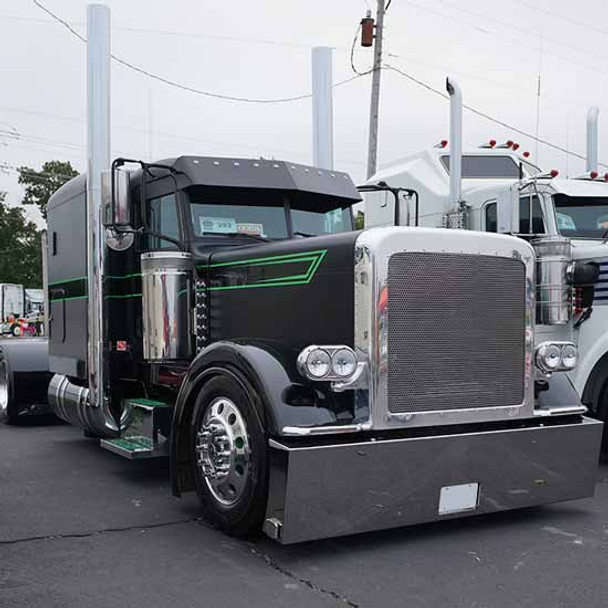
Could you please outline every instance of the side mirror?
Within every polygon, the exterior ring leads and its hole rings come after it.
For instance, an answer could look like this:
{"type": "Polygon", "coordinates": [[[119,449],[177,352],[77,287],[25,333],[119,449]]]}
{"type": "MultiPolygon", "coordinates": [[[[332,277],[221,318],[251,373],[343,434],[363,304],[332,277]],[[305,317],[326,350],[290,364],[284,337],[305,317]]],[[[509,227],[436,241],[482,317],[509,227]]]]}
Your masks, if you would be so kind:
{"type": "Polygon", "coordinates": [[[113,169],[102,172],[102,197],[104,213],[104,225],[107,227],[117,226],[126,227],[131,225],[131,211],[129,181],[129,173],[119,167],[114,167],[113,169]]]}
{"type": "Polygon", "coordinates": [[[503,187],[498,189],[497,194],[497,233],[519,233],[519,188],[517,183],[512,185],[503,187]]]}

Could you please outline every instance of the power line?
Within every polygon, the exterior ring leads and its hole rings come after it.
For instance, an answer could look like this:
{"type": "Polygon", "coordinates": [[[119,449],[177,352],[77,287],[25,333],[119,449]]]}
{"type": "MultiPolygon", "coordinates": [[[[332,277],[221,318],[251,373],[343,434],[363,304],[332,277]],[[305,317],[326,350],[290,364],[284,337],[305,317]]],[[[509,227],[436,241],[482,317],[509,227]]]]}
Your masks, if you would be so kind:
{"type": "MultiPolygon", "coordinates": [[[[414,3],[408,0],[407,5],[417,9],[437,16],[452,23],[458,23],[489,36],[494,38],[498,37],[519,48],[524,48],[532,50],[537,53],[539,47],[516,41],[507,36],[498,34],[483,27],[447,14],[443,12],[429,8],[425,6],[414,3]]],[[[580,66],[604,75],[608,76],[608,70],[605,70],[595,65],[584,62],[566,55],[559,54],[552,51],[544,51],[545,54],[580,66]]]]}
{"type": "Polygon", "coordinates": [[[518,3],[531,9],[549,16],[567,21],[572,24],[575,24],[587,30],[592,30],[604,35],[608,35],[608,29],[601,28],[589,22],[577,19],[573,17],[551,10],[550,11],[525,0],[514,0],[518,3]]]}
{"type": "MultiPolygon", "coordinates": [[[[163,137],[180,141],[187,141],[233,147],[236,148],[248,148],[256,151],[257,154],[288,154],[302,157],[306,156],[304,152],[300,150],[277,148],[268,149],[256,144],[249,144],[238,142],[232,142],[202,139],[198,137],[189,137],[161,131],[153,131],[154,134],[163,137]]],[[[61,148],[65,148],[70,151],[78,151],[80,158],[86,151],[86,144],[55,139],[45,138],[37,135],[25,134],[20,133],[18,138],[11,139],[10,143],[5,144],[9,147],[14,146],[15,142],[19,143],[28,142],[61,148]]],[[[337,159],[338,163],[352,165],[364,165],[363,161],[358,161],[350,159],[337,159]]],[[[142,128],[122,126],[116,128],[142,133],[148,133],[148,129],[142,128]]],[[[64,117],[58,117],[64,120],[68,120],[80,122],[87,122],[83,119],[72,118],[64,117]]],[[[3,132],[0,127],[0,137],[9,132],[3,132]]],[[[29,148],[33,150],[44,151],[39,148],[29,148]]],[[[43,116],[51,117],[54,115],[42,114],[43,116]]],[[[35,115],[39,114],[36,112],[31,112],[35,115]]],[[[65,154],[64,150],[60,151],[65,154]]],[[[28,149],[26,145],[24,148],[28,149]]]]}
{"type": "Polygon", "coordinates": [[[365,76],[373,72],[373,67],[363,72],[359,71],[356,67],[354,61],[354,52],[361,28],[361,24],[359,24],[351,44],[350,55],[351,70],[358,76],[365,76]]]}
{"type": "MultiPolygon", "coordinates": [[[[466,104],[462,106],[472,113],[501,126],[511,131],[556,150],[574,157],[585,160],[585,156],[538,137],[521,129],[494,117],[484,112],[466,104]]],[[[450,99],[447,94],[435,88],[431,85],[400,69],[390,65],[385,64],[382,68],[396,73],[425,89],[445,99],[450,99]]],[[[604,167],[608,167],[608,165],[603,163],[598,163],[604,167]]]]}
{"type": "MultiPolygon", "coordinates": [[[[220,100],[254,104],[273,104],[293,102],[302,100],[312,98],[312,93],[303,94],[287,97],[265,99],[259,98],[250,98],[227,95],[204,90],[180,83],[164,77],[149,71],[111,53],[111,58],[117,63],[129,69],[149,78],[184,91],[203,96],[220,100]]],[[[33,0],[33,3],[49,15],[56,21],[65,27],[68,31],[82,42],[86,43],[88,41],[66,21],[40,3],[39,0],[33,0]]],[[[360,75],[356,75],[337,82],[332,85],[335,88],[351,82],[361,77],[360,75]]]]}
{"type": "MultiPolygon", "coordinates": [[[[120,26],[113,26],[111,31],[139,34],[149,34],[165,36],[171,36],[183,38],[188,38],[239,43],[290,47],[305,50],[309,50],[318,45],[295,42],[285,40],[232,36],[225,36],[206,34],[199,32],[176,31],[163,29],[120,26]]],[[[0,14],[0,19],[3,19],[51,25],[55,25],[55,21],[50,19],[36,18],[5,14],[0,14]]],[[[70,26],[85,26],[83,22],[70,21],[70,26]]],[[[348,47],[332,46],[332,48],[343,51],[348,47]]]]}
{"type": "MultiPolygon", "coordinates": [[[[43,177],[56,177],[64,179],[71,179],[76,176],[63,174],[46,172],[42,171],[31,170],[25,172],[29,174],[36,177],[40,176],[43,177]]],[[[14,165],[0,161],[0,171],[4,170],[12,172],[20,175],[19,169],[24,167],[18,167],[14,165]]]]}
{"type": "MultiPolygon", "coordinates": [[[[540,33],[538,29],[533,30],[520,27],[501,20],[489,15],[484,14],[473,10],[468,9],[450,0],[439,0],[440,3],[450,7],[454,10],[501,25],[503,27],[511,29],[524,35],[538,39],[540,33]]],[[[587,49],[564,42],[555,38],[547,37],[543,32],[543,41],[564,47],[583,54],[587,55],[590,53],[587,49]]],[[[602,58],[608,59],[605,55],[597,55],[602,58]]],[[[588,64],[581,64],[590,67],[588,64]]]]}
{"type": "MultiPolygon", "coordinates": [[[[463,71],[459,69],[451,69],[447,70],[446,67],[435,63],[431,63],[417,58],[410,58],[392,53],[387,53],[387,56],[392,59],[397,59],[412,65],[421,65],[444,74],[448,72],[468,78],[485,82],[494,86],[515,91],[519,91],[535,98],[537,94],[535,88],[520,86],[510,82],[502,81],[486,77],[475,73],[463,71]]],[[[581,100],[574,99],[561,94],[548,94],[544,92],[542,97],[567,105],[588,108],[590,104],[581,100]]]]}

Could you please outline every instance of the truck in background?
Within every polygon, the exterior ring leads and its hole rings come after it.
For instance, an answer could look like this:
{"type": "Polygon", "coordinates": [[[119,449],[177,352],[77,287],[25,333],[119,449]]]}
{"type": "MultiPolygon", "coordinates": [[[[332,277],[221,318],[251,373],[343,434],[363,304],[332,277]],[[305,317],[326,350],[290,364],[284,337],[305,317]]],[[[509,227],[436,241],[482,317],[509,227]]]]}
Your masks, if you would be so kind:
{"type": "Polygon", "coordinates": [[[590,109],[587,121],[587,173],[574,178],[561,179],[556,171],[543,172],[531,162],[527,152],[520,153],[518,144],[511,141],[499,145],[493,140],[475,150],[462,153],[461,122],[462,103],[460,90],[454,81],[447,80],[451,101],[450,141],[444,140],[434,148],[417,153],[382,168],[361,189],[365,194],[365,227],[395,225],[454,228],[515,235],[529,242],[537,254],[537,340],[574,340],[579,348],[579,364],[568,375],[578,394],[596,416],[606,421],[608,415],[608,243],[608,174],[599,175],[597,158],[597,108],[590,109]]]}
{"type": "Polygon", "coordinates": [[[13,424],[26,417],[50,414],[47,397],[50,374],[48,366],[48,341],[43,337],[45,333],[44,298],[44,290],[25,288],[21,284],[0,284],[0,336],[27,337],[27,339],[0,339],[0,420],[9,424],[13,424]]]}
{"type": "Polygon", "coordinates": [[[25,293],[23,285],[7,283],[0,283],[0,314],[1,334],[11,334],[15,323],[15,319],[17,319],[25,314],[25,293]]]}
{"type": "Polygon", "coordinates": [[[27,288],[19,284],[0,283],[0,335],[8,335],[16,337],[27,336],[43,336],[45,331],[44,314],[44,289],[27,288]]]}

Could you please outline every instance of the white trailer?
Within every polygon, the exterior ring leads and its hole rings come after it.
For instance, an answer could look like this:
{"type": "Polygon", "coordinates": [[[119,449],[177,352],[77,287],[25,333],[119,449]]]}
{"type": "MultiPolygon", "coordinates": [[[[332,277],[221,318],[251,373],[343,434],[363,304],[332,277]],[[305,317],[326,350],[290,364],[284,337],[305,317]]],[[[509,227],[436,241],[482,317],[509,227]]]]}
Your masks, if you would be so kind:
{"type": "Polygon", "coordinates": [[[458,87],[448,81],[448,90],[452,98],[451,119],[451,135],[455,142],[442,141],[435,148],[422,151],[399,160],[379,170],[361,189],[365,194],[365,227],[394,225],[441,227],[513,234],[531,242],[538,256],[537,281],[538,324],[536,328],[536,340],[573,340],[578,344],[579,361],[575,370],[568,375],[578,394],[594,413],[606,420],[608,411],[608,174],[600,175],[597,169],[597,109],[591,108],[588,118],[588,154],[587,173],[568,179],[560,178],[557,171],[543,172],[531,162],[527,153],[520,154],[518,145],[510,141],[498,145],[493,140],[474,150],[460,152],[459,120],[462,103],[458,87]]]}

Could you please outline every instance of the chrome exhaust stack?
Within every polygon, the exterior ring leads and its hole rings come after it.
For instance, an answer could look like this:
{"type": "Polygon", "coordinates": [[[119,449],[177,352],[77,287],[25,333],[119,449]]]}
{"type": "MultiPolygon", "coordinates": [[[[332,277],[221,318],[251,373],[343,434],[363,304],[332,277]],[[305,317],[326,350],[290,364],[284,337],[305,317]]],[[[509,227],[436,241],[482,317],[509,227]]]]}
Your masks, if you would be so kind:
{"type": "Polygon", "coordinates": [[[106,234],[102,213],[102,171],[110,169],[110,10],[106,5],[90,4],[87,8],[87,121],[88,134],[87,217],[87,278],[88,296],[87,387],[76,385],[63,375],[54,375],[49,387],[49,403],[59,417],[103,437],[112,436],[119,430],[111,410],[111,405],[106,392],[106,340],[104,322],[104,292],[103,288],[106,252],[106,234]]]}
{"type": "Polygon", "coordinates": [[[453,79],[446,78],[446,89],[450,96],[450,135],[449,139],[450,153],[450,203],[455,206],[462,202],[462,93],[460,87],[453,79]]]}
{"type": "Polygon", "coordinates": [[[586,169],[588,173],[597,172],[598,168],[598,136],[599,126],[598,128],[599,111],[599,107],[590,107],[587,114],[586,129],[586,169]]]}

